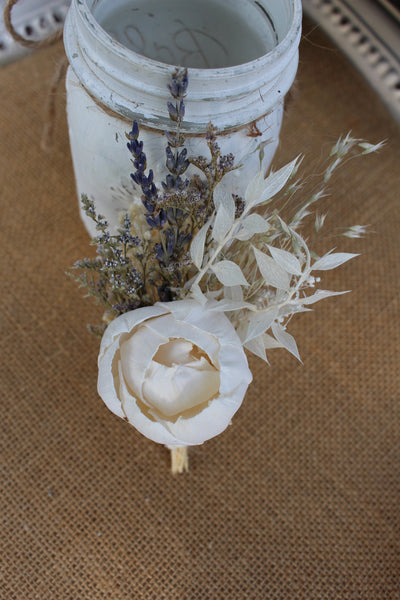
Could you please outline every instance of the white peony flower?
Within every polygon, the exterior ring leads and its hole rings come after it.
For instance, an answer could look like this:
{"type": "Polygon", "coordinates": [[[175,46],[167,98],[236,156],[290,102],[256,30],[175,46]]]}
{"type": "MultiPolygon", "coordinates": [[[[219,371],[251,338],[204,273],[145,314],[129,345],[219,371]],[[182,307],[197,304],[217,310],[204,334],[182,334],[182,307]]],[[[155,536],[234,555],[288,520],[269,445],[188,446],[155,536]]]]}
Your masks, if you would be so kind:
{"type": "Polygon", "coordinates": [[[197,445],[221,433],[229,424],[233,415],[239,408],[252,377],[243,348],[234,328],[228,318],[223,313],[210,310],[189,299],[166,303],[160,303],[132,311],[118,317],[107,327],[102,340],[98,362],[99,367],[98,392],[109,409],[117,415],[125,419],[144,435],[154,441],[171,447],[197,445]]]}

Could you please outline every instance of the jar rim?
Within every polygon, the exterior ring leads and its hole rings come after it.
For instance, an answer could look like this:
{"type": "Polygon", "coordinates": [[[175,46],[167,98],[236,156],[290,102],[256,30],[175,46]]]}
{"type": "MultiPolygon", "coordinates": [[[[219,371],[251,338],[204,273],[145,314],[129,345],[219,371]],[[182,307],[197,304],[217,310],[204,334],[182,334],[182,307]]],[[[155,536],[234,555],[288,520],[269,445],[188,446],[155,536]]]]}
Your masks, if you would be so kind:
{"type": "MultiPolygon", "coordinates": [[[[198,77],[204,74],[211,79],[223,76],[230,73],[234,69],[237,75],[243,74],[251,70],[260,68],[263,64],[267,65],[273,62],[284,53],[289,48],[301,29],[302,15],[302,5],[301,0],[289,0],[293,8],[293,17],[286,33],[282,39],[270,50],[261,56],[249,61],[235,65],[224,67],[207,68],[188,67],[188,71],[193,77],[198,77]]],[[[108,45],[112,44],[113,48],[113,52],[117,53],[122,59],[131,60],[134,58],[139,59],[144,66],[147,66],[153,70],[165,73],[166,68],[175,68],[179,65],[163,62],[148,57],[129,48],[110,35],[101,25],[97,20],[88,4],[88,0],[77,0],[78,10],[102,42],[108,45]]],[[[260,5],[260,1],[252,0],[255,4],[260,5]]]]}
{"type": "MultiPolygon", "coordinates": [[[[116,113],[130,120],[145,121],[150,127],[167,128],[170,120],[167,104],[170,97],[167,85],[175,66],[146,57],[116,41],[97,21],[89,7],[94,0],[73,0],[64,26],[64,42],[69,62],[79,81],[92,97],[116,113]]],[[[186,110],[184,128],[186,132],[204,131],[204,124],[214,120],[221,131],[226,131],[256,120],[269,113],[275,105],[282,102],[294,79],[298,63],[298,49],[301,33],[301,0],[285,0],[284,8],[290,8],[288,30],[281,40],[273,49],[257,59],[231,67],[209,68],[188,68],[190,82],[190,92],[185,102],[186,110]]],[[[267,0],[251,0],[259,5],[267,0]]]]}

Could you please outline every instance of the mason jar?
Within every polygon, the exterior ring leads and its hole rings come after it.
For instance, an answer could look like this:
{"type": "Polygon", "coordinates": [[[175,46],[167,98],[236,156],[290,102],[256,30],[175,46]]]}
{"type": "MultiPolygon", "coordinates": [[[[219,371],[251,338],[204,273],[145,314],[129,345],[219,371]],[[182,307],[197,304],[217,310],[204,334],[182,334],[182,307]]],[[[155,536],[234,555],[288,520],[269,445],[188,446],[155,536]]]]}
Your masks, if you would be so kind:
{"type": "MultiPolygon", "coordinates": [[[[104,215],[113,229],[120,223],[121,215],[132,202],[140,202],[141,192],[129,176],[133,169],[125,135],[131,128],[133,119],[138,122],[148,166],[153,169],[156,183],[165,177],[165,132],[175,127],[169,117],[167,102],[172,99],[167,86],[177,65],[188,69],[189,85],[185,103],[186,111],[182,131],[185,135],[189,155],[208,155],[205,131],[209,122],[218,128],[222,154],[233,153],[240,168],[228,174],[221,183],[229,192],[242,195],[250,178],[261,168],[267,172],[277,147],[282,119],[284,98],[294,79],[298,64],[298,48],[301,32],[301,0],[112,0],[72,0],[64,28],[65,46],[70,65],[67,75],[67,108],[70,142],[78,196],[85,194],[95,201],[96,211],[104,215]]],[[[96,234],[93,223],[81,213],[90,235],[96,234]]]]}

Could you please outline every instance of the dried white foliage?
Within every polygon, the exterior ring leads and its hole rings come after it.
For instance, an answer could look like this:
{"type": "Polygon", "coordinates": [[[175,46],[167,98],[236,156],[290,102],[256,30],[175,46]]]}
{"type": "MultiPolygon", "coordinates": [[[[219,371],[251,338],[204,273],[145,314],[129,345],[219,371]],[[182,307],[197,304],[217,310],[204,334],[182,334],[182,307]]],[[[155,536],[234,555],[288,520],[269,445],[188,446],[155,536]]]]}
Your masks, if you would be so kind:
{"type": "Polygon", "coordinates": [[[198,232],[192,241],[190,248],[191,257],[194,264],[199,270],[202,265],[203,260],[205,243],[208,230],[210,226],[210,222],[207,222],[198,232]]]}
{"type": "MultiPolygon", "coordinates": [[[[210,311],[225,312],[235,327],[244,347],[268,363],[266,350],[283,347],[300,361],[300,357],[296,341],[287,329],[291,317],[297,313],[311,310],[310,306],[323,299],[343,294],[348,292],[317,289],[320,282],[319,273],[337,268],[358,255],[351,253],[330,251],[319,257],[309,246],[309,242],[299,232],[309,216],[316,235],[325,227],[326,214],[316,214],[315,207],[327,194],[326,185],[337,168],[351,158],[374,152],[382,147],[382,143],[373,145],[348,135],[334,144],[321,179],[321,186],[299,204],[289,220],[283,218],[281,208],[290,204],[295,196],[303,192],[303,182],[294,180],[301,160],[297,158],[266,178],[261,171],[249,182],[239,211],[233,196],[229,197],[217,187],[214,200],[215,210],[209,221],[194,237],[190,248],[191,258],[198,271],[190,281],[189,294],[198,301],[207,305],[210,311]]],[[[366,232],[366,226],[354,225],[339,234],[349,238],[362,237],[366,232]]]]}
{"type": "Polygon", "coordinates": [[[290,286],[290,280],[291,280],[289,272],[281,267],[275,259],[254,248],[254,251],[258,267],[266,285],[272,286],[279,289],[288,290],[290,286]]]}
{"type": "Polygon", "coordinates": [[[347,253],[328,253],[318,260],[313,264],[313,270],[329,270],[334,269],[351,259],[357,256],[357,254],[347,253]]]}
{"type": "Polygon", "coordinates": [[[210,268],[217,277],[220,282],[225,286],[231,286],[242,285],[246,286],[249,285],[240,268],[235,262],[227,260],[223,260],[210,266],[210,268]]]}

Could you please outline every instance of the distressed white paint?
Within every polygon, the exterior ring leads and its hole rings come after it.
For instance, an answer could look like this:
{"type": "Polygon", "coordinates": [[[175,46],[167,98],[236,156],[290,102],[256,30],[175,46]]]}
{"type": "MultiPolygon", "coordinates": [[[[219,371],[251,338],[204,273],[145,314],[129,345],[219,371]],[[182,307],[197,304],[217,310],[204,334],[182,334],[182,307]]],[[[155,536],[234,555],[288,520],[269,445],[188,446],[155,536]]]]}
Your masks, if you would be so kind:
{"type": "MultiPolygon", "coordinates": [[[[142,127],[140,135],[149,164],[155,172],[156,180],[160,180],[165,172],[165,130],[171,127],[167,107],[170,97],[167,88],[174,67],[167,59],[174,59],[189,70],[189,92],[185,102],[186,110],[184,129],[190,154],[208,154],[203,134],[210,120],[221,131],[220,142],[223,153],[232,152],[243,169],[228,175],[223,183],[229,189],[241,195],[249,179],[259,167],[258,147],[264,146],[263,168],[268,169],[278,143],[283,109],[283,100],[294,79],[298,62],[298,46],[301,30],[301,0],[230,0],[228,12],[224,0],[140,0],[130,1],[131,17],[125,0],[73,0],[65,25],[65,46],[71,66],[67,78],[68,118],[71,144],[78,194],[86,193],[95,200],[97,209],[115,226],[120,212],[134,199],[139,201],[140,195],[128,176],[132,169],[125,136],[135,118],[142,127]]],[[[90,234],[94,233],[93,226],[85,221],[90,234]]]]}

